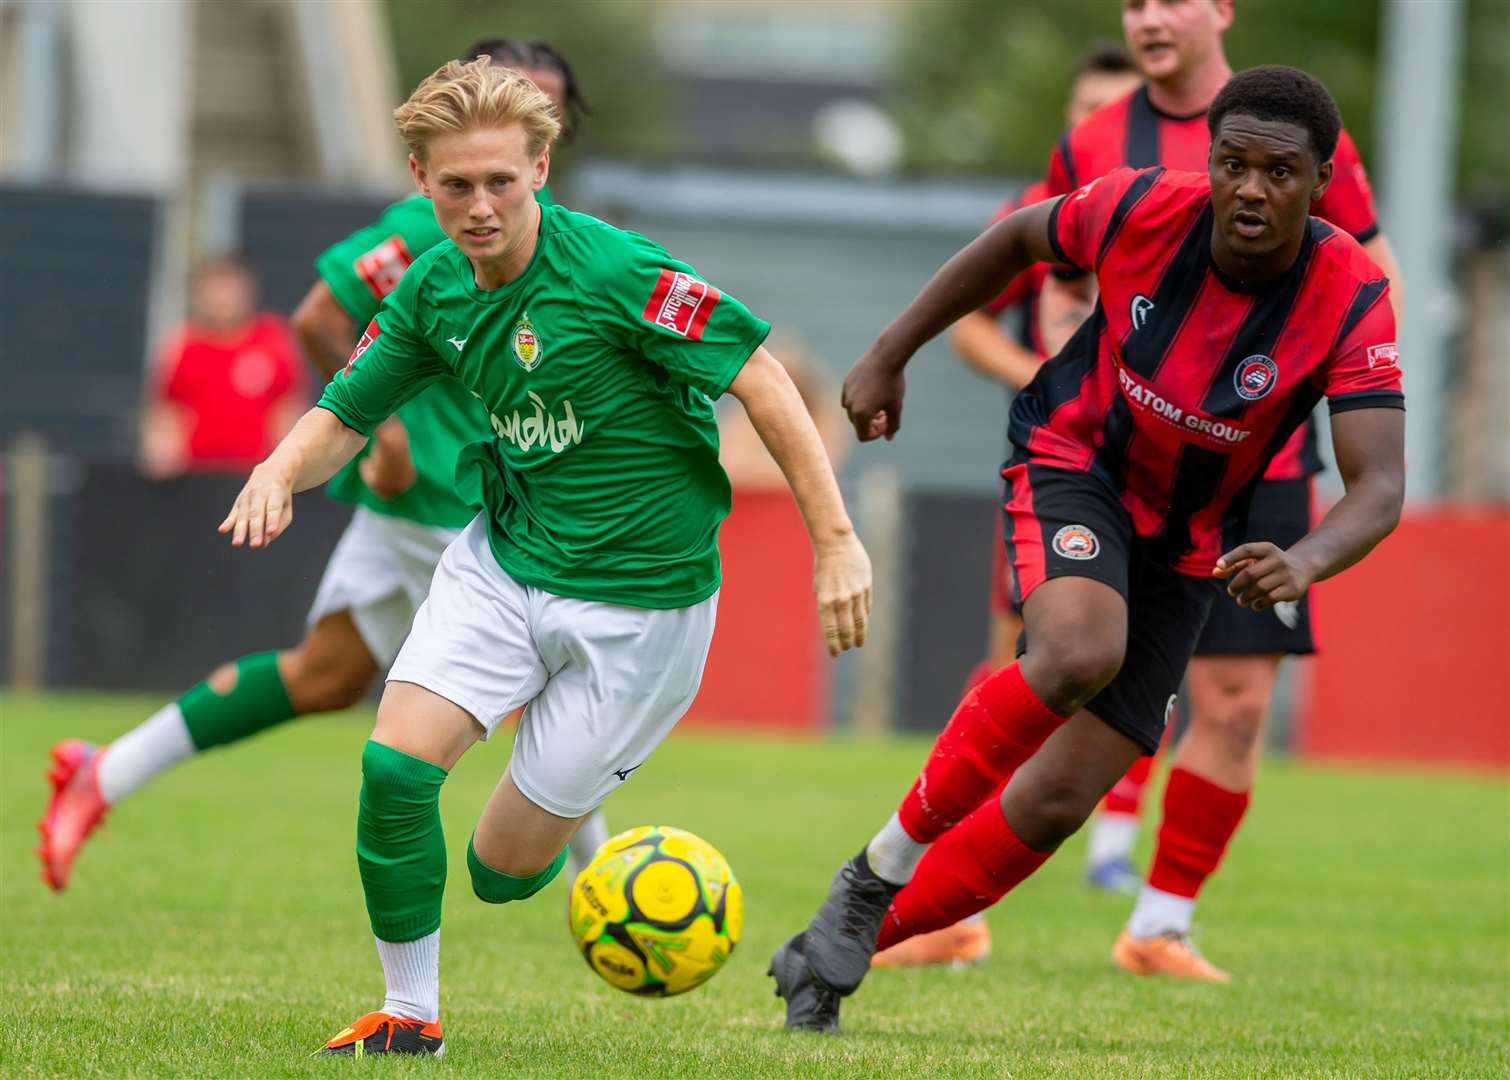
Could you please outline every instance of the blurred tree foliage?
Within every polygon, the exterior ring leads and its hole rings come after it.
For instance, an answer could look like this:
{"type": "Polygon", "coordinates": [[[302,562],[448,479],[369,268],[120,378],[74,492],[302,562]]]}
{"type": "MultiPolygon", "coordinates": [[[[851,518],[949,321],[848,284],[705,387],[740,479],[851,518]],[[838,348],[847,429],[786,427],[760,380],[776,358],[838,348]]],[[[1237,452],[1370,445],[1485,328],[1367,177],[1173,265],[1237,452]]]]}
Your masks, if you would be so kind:
{"type": "MultiPolygon", "coordinates": [[[[1001,0],[919,0],[911,6],[899,37],[893,110],[905,130],[910,165],[921,168],[978,169],[1039,175],[1060,129],[1070,73],[1078,57],[1094,38],[1122,41],[1118,0],[1053,0],[1047,3],[1006,3],[1001,0]]],[[[1264,0],[1238,3],[1237,19],[1225,39],[1229,58],[1236,69],[1263,63],[1287,63],[1306,69],[1327,83],[1367,161],[1374,161],[1380,5],[1376,0],[1264,0]]],[[[1510,140],[1505,119],[1510,73],[1510,1],[1469,0],[1459,180],[1468,192],[1496,184],[1502,193],[1510,172],[1510,140]]]]}
{"type": "Polygon", "coordinates": [[[402,93],[477,39],[502,36],[548,41],[570,60],[592,110],[574,144],[557,155],[557,161],[590,152],[653,154],[662,151],[667,135],[660,121],[664,85],[653,41],[654,22],[650,0],[386,0],[402,93]]]}

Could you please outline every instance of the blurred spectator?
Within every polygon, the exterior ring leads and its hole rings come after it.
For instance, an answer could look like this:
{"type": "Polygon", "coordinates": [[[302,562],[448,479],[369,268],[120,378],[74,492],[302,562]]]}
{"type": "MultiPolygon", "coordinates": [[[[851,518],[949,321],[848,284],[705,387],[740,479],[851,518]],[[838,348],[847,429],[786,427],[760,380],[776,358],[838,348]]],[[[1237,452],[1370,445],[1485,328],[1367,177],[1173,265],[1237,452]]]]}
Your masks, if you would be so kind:
{"type": "MultiPolygon", "coordinates": [[[[780,361],[795,385],[818,431],[837,476],[851,443],[848,422],[839,403],[839,392],[803,344],[793,337],[775,335],[767,344],[769,351],[780,361]]],[[[742,408],[719,411],[720,461],[735,488],[787,487],[782,473],[750,423],[742,408]]]]}
{"type": "Polygon", "coordinates": [[[307,384],[297,345],[283,317],[257,310],[257,285],[250,271],[241,262],[226,257],[203,265],[193,277],[190,320],[172,335],[159,357],[142,421],[140,455],[142,471],[157,479],[192,471],[240,471],[264,459],[308,405],[307,384]]]}

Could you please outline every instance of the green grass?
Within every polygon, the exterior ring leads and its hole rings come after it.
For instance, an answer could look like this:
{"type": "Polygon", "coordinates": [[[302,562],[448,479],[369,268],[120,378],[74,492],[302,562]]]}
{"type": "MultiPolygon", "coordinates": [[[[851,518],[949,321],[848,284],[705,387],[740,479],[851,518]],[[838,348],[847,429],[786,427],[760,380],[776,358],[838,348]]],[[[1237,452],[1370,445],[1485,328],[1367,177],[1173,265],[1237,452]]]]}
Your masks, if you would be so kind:
{"type": "Polygon", "coordinates": [[[494,909],[471,898],[462,859],[472,821],[507,758],[507,739],[471,752],[449,779],[443,804],[452,864],[442,956],[447,1054],[443,1061],[311,1060],[306,1055],[347,1021],[378,1004],[382,988],[351,851],[364,713],[306,722],[181,767],[121,807],[82,857],[69,893],[54,897],[38,882],[33,855],[46,747],[67,733],[108,740],[155,704],[130,698],[0,696],[0,960],[5,1000],[0,1075],[344,1076],[348,1074],[454,1076],[1193,1076],[1503,1076],[1510,1072],[1510,791],[1502,780],[1269,765],[1228,865],[1207,889],[1199,914],[1207,954],[1237,975],[1228,988],[1136,980],[1113,971],[1106,956],[1128,907],[1079,885],[1079,840],[990,915],[996,954],[977,971],[878,972],[846,1006],[843,1038],[787,1037],[764,970],[769,951],[810,916],[833,870],[889,813],[921,758],[923,744],[676,735],[606,807],[613,827],[665,821],[711,838],[728,857],[746,888],[746,937],[725,971],[705,988],[679,999],[641,1002],[600,983],[568,944],[562,880],[531,902],[494,909]]]}

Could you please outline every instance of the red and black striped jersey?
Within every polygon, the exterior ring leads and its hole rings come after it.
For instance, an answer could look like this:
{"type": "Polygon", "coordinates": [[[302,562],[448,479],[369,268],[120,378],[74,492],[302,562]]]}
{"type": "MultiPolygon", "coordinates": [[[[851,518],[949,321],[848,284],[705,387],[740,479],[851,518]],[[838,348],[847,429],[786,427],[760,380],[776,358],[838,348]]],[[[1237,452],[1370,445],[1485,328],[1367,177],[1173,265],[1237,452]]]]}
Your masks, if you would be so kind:
{"type": "MultiPolygon", "coordinates": [[[[1050,197],[1068,193],[1118,167],[1144,168],[1158,165],[1181,171],[1205,172],[1209,153],[1209,136],[1205,111],[1185,116],[1167,114],[1153,105],[1145,85],[1099,108],[1063,134],[1051,154],[1045,184],[1050,197]]],[[[1312,213],[1365,243],[1379,233],[1371,188],[1355,143],[1344,129],[1333,157],[1333,178],[1322,198],[1314,205],[1312,213]]],[[[1274,459],[1266,476],[1270,479],[1293,479],[1317,473],[1322,468],[1311,424],[1304,425],[1274,459]]]]}
{"type": "Polygon", "coordinates": [[[1210,255],[1213,211],[1207,175],[1155,169],[1118,169],[1061,200],[1051,212],[1049,231],[1057,259],[1096,275],[1100,293],[1092,316],[1015,401],[1008,426],[1016,458],[1092,473],[1118,493],[1139,535],[1182,574],[1207,575],[1220,552],[1222,525],[1241,514],[1267,465],[1325,395],[1333,413],[1367,407],[1404,407],[1387,280],[1352,237],[1313,216],[1294,266],[1278,280],[1251,291],[1223,276],[1210,255]]]}

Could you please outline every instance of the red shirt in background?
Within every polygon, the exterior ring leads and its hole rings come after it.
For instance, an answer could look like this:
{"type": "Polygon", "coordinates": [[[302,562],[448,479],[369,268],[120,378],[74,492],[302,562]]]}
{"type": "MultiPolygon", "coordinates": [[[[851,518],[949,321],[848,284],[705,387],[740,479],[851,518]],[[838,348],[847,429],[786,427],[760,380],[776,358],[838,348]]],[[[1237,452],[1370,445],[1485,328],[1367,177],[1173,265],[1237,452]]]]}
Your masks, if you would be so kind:
{"type": "Polygon", "coordinates": [[[191,470],[250,467],[265,458],[272,450],[280,433],[275,428],[277,408],[290,393],[305,393],[305,375],[297,346],[285,322],[275,314],[258,315],[240,331],[221,338],[191,324],[186,324],[162,351],[160,397],[183,408],[188,420],[187,466],[191,470]]]}

